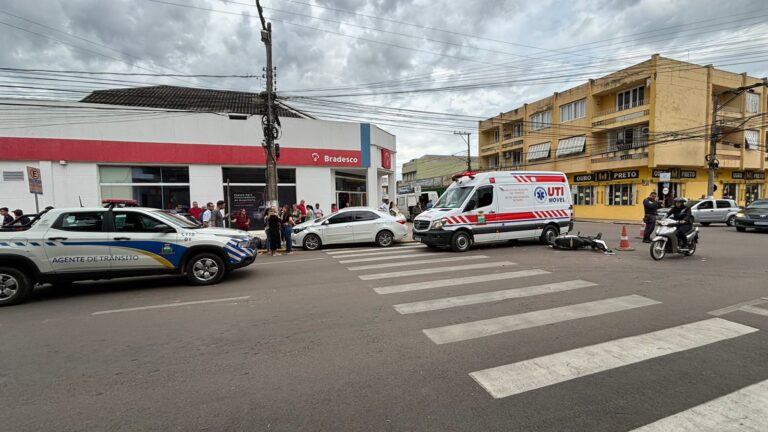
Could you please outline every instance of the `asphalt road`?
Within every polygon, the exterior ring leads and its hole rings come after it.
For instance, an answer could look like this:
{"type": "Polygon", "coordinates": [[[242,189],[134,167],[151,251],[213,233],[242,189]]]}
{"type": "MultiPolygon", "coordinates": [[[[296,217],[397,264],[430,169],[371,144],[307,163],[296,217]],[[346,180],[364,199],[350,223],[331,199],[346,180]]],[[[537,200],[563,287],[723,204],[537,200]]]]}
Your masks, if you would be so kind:
{"type": "MultiPolygon", "coordinates": [[[[411,244],[389,249],[326,250],[279,257],[259,257],[256,264],[233,274],[215,287],[189,287],[177,278],[155,278],[79,284],[67,289],[39,288],[29,303],[0,310],[0,398],[2,431],[591,431],[629,431],[661,420],[646,430],[763,430],[768,419],[768,302],[766,252],[768,233],[738,233],[726,227],[704,227],[697,255],[651,261],[647,246],[635,239],[639,227],[631,226],[630,237],[637,250],[609,256],[589,251],[557,251],[532,243],[479,248],[464,254],[431,251],[411,244]],[[692,429],[680,429],[681,421],[692,422],[692,429]],[[761,427],[747,429],[753,420],[761,427]]],[[[612,247],[619,243],[619,225],[583,223],[576,227],[584,233],[604,232],[612,247]]]]}

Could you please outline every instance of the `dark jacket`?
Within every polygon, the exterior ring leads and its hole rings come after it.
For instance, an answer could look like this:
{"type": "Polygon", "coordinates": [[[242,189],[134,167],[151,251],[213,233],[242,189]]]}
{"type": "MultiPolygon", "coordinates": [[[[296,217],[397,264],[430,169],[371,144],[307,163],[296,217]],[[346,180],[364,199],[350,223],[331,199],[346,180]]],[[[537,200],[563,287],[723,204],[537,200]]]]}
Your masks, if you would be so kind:
{"type": "Polygon", "coordinates": [[[658,201],[654,200],[649,197],[644,200],[643,199],[644,214],[647,216],[656,216],[658,210],[660,206],[658,201]]]}
{"type": "Polygon", "coordinates": [[[691,224],[693,219],[690,208],[686,206],[679,208],[675,206],[670,209],[667,215],[667,217],[680,222],[684,224],[691,224]]]}

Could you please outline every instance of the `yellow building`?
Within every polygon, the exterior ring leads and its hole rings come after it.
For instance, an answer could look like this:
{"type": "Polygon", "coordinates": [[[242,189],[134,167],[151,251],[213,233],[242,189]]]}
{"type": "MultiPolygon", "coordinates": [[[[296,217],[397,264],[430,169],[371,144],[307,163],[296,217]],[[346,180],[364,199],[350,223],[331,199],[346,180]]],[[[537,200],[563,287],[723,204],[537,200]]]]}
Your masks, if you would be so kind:
{"type": "Polygon", "coordinates": [[[649,60],[479,122],[479,152],[481,169],[552,170],[566,172],[573,188],[576,218],[584,219],[641,220],[643,215],[642,200],[653,190],[667,201],[678,195],[694,199],[706,195],[710,138],[714,99],[718,98],[717,122],[719,135],[716,157],[719,162],[715,180],[715,198],[732,198],[744,205],[759,197],[766,197],[766,143],[768,139],[768,84],[765,80],[653,55],[649,60]],[[755,84],[756,88],[735,93],[723,92],[755,84]]]}

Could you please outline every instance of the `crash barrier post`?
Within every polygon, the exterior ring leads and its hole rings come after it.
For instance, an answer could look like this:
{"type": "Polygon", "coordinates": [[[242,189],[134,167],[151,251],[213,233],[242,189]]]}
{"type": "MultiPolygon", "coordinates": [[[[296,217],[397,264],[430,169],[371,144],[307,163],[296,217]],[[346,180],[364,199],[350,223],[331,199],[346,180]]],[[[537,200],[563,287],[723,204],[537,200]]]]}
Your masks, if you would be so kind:
{"type": "Polygon", "coordinates": [[[621,237],[619,246],[616,250],[623,251],[633,251],[635,250],[630,244],[629,240],[626,226],[623,226],[622,229],[621,233],[621,237]]]}

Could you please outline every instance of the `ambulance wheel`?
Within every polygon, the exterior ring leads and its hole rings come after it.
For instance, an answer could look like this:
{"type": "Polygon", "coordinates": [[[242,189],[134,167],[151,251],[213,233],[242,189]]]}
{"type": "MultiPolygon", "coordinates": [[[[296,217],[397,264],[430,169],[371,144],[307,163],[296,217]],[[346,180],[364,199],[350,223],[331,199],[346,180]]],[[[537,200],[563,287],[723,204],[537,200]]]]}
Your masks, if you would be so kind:
{"type": "Polygon", "coordinates": [[[540,238],[540,241],[545,244],[550,245],[554,244],[555,240],[559,234],[559,229],[553,225],[549,225],[544,228],[540,238]]]}
{"type": "Polygon", "coordinates": [[[7,306],[21,303],[26,300],[33,290],[33,285],[27,275],[23,272],[13,268],[5,267],[0,267],[0,306],[7,306]]]}
{"type": "Polygon", "coordinates": [[[218,283],[223,277],[226,270],[223,260],[217,255],[210,253],[201,253],[192,257],[189,261],[186,267],[187,271],[187,278],[190,284],[195,285],[212,285],[218,283]]]}
{"type": "Polygon", "coordinates": [[[455,252],[465,252],[470,249],[471,243],[471,239],[468,233],[464,231],[459,231],[453,235],[451,242],[451,249],[455,252]]]}

